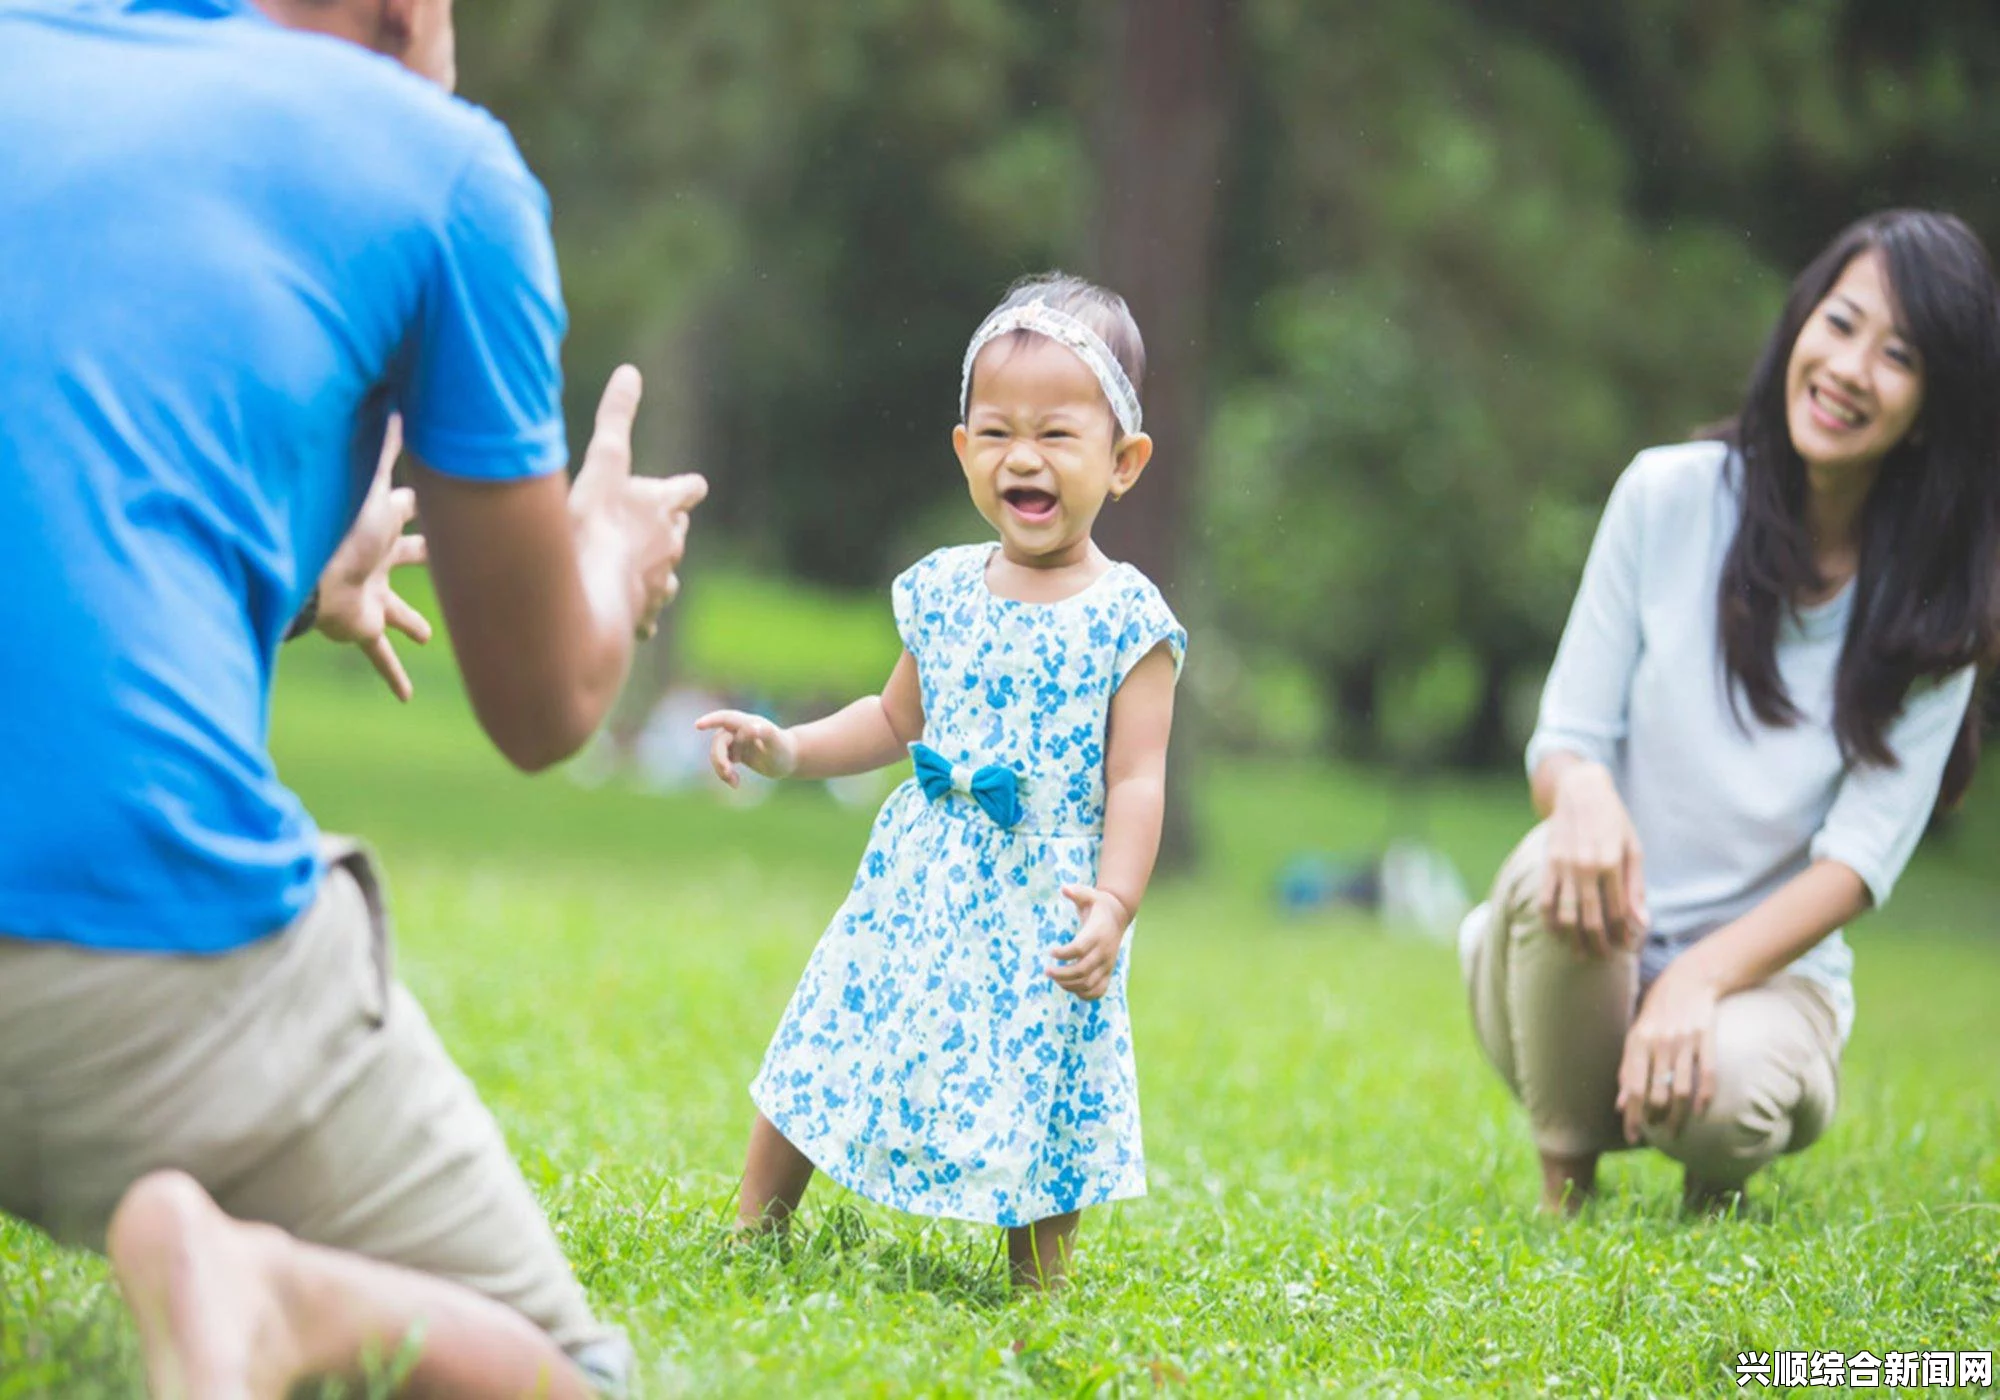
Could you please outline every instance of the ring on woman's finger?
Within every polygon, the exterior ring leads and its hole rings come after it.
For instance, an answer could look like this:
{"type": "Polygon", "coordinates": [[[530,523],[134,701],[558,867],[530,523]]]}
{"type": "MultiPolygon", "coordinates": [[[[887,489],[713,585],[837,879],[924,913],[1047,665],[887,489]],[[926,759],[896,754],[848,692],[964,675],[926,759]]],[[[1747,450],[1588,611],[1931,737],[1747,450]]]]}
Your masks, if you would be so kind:
{"type": "Polygon", "coordinates": [[[1674,1082],[1674,1073],[1671,1069],[1658,1072],[1654,1077],[1654,1082],[1661,1088],[1665,1090],[1671,1090],[1674,1082]]]}

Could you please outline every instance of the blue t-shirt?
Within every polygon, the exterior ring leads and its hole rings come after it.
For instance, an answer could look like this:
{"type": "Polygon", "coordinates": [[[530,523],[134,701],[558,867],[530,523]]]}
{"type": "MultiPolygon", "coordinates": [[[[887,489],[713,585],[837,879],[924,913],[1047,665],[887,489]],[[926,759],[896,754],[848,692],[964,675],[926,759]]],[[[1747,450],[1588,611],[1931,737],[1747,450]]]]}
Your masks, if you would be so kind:
{"type": "Polygon", "coordinates": [[[437,472],[497,481],[553,472],[565,466],[558,354],[565,326],[544,195],[497,121],[353,43],[279,28],[244,0],[0,1],[0,618],[0,934],[140,952],[221,952],[282,929],[312,902],[319,876],[313,823],[276,774],[266,745],[273,666],[281,635],[351,522],[376,460],[389,411],[403,412],[410,449],[437,472]]]}

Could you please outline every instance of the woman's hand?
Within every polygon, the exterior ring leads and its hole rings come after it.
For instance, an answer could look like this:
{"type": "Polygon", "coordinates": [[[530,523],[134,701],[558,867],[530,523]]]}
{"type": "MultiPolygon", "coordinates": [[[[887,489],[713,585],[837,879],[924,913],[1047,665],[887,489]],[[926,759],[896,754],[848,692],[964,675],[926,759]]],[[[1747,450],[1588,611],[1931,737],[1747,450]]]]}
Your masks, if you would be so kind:
{"type": "Polygon", "coordinates": [[[780,727],[765,717],[732,710],[707,713],[696,721],[696,730],[715,731],[711,746],[711,763],[718,777],[732,788],[740,786],[738,763],[768,778],[781,779],[790,775],[797,766],[798,752],[796,738],[790,729],[780,727]]]}
{"type": "Polygon", "coordinates": [[[1056,963],[1048,973],[1065,990],[1085,1001],[1097,1001],[1108,991],[1131,915],[1120,898],[1096,887],[1064,886],[1060,892],[1075,904],[1083,917],[1078,934],[1067,944],[1051,951],[1056,963]]]}
{"type": "Polygon", "coordinates": [[[1583,954],[1603,958],[1611,949],[1635,946],[1643,936],[1649,921],[1644,898],[1643,856],[1637,834],[1608,770],[1594,762],[1575,760],[1561,772],[1549,821],[1540,910],[1549,928],[1583,954]]]}
{"type": "Polygon", "coordinates": [[[1626,1037],[1616,1106],[1622,1115],[1627,1143],[1638,1144],[1644,1125],[1664,1126],[1668,1136],[1678,1135],[1691,1116],[1705,1112],[1715,1093],[1715,1031],[1720,994],[1716,984],[1689,970],[1692,965],[1682,960],[1670,965],[1654,983],[1626,1037]]]}

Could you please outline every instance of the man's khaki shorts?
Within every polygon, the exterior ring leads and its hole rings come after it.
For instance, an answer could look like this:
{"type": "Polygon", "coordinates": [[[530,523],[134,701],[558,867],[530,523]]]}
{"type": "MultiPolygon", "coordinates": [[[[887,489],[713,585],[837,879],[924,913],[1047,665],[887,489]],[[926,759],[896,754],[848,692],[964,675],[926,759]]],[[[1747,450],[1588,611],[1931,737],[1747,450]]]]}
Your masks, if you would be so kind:
{"type": "Polygon", "coordinates": [[[471,1084],[449,1059],[416,1001],[392,977],[387,913],[372,862],[353,843],[328,843],[326,879],[315,906],[281,934],[221,956],[111,954],[0,937],[0,1209],[37,1224],[60,1241],[102,1249],[109,1218],[127,1188],[145,1173],[174,1167],[193,1175],[231,1216],[274,1224],[301,1238],[459,1282],[516,1308],[604,1380],[623,1339],[596,1323],[535,1199],[471,1084]]]}

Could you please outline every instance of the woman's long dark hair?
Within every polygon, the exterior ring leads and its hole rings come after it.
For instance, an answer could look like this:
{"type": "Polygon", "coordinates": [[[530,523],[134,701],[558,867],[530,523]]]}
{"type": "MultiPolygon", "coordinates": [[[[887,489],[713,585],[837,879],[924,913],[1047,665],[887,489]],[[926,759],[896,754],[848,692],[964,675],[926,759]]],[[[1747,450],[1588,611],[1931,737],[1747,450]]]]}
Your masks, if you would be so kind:
{"type": "MultiPolygon", "coordinates": [[[[1847,762],[1887,766],[1897,762],[1885,738],[1914,681],[1944,676],[1972,662],[1990,668],[2000,639],[2000,297],[1986,251],[1966,224],[1947,214],[1899,210],[1872,215],[1845,229],[1795,280],[1786,306],[1754,369],[1742,413],[1725,435],[1735,448],[1741,500],[1741,524],[1724,563],[1718,594],[1721,646],[1734,706],[1740,693],[1757,719],[1771,727],[1791,726],[1800,715],[1777,670],[1776,645],[1781,622],[1800,596],[1823,589],[1807,525],[1807,473],[1789,434],[1785,381],[1793,347],[1805,324],[1853,258],[1873,249],[1883,257],[1901,332],[1921,355],[1924,400],[1915,427],[1885,458],[1862,511],[1852,611],[1835,681],[1833,727],[1847,762]]],[[[1975,698],[1945,774],[1939,805],[1949,807],[1962,795],[1978,762],[1979,705],[1975,698]]]]}

